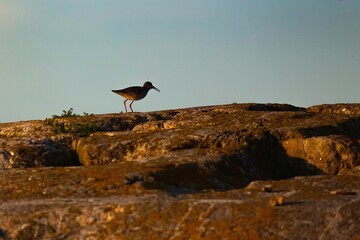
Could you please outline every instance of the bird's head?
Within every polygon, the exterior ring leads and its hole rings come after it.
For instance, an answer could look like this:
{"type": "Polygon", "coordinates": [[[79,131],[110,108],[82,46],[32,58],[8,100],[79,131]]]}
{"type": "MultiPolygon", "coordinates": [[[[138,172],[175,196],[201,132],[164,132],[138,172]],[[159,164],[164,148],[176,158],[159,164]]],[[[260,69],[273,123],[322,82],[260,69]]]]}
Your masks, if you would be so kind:
{"type": "Polygon", "coordinates": [[[160,92],[160,90],[153,86],[151,82],[147,81],[148,82],[145,82],[143,86],[145,89],[150,89],[148,90],[153,89],[154,89],[159,92],[160,92]]]}

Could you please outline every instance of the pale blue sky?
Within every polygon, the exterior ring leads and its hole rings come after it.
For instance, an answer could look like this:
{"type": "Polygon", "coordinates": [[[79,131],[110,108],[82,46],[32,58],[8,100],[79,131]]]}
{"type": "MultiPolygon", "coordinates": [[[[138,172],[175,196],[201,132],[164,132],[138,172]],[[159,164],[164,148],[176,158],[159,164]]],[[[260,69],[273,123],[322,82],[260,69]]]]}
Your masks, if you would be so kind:
{"type": "Polygon", "coordinates": [[[76,113],[110,113],[123,111],[123,98],[111,92],[111,89],[119,89],[134,85],[142,85],[148,79],[162,92],[150,91],[146,99],[132,104],[135,111],[150,111],[217,104],[258,102],[267,103],[274,102],[291,104],[305,107],[317,104],[343,102],[360,102],[360,0],[354,0],[205,0],[157,0],[130,1],[112,0],[0,0],[0,122],[36,119],[44,119],[72,107],[76,113]]]}

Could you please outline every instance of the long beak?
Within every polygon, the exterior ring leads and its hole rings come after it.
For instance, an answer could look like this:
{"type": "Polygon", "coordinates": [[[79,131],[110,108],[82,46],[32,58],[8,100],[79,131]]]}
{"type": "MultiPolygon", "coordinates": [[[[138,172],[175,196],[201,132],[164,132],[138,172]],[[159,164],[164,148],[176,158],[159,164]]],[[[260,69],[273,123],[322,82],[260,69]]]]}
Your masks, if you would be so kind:
{"type": "Polygon", "coordinates": [[[153,86],[153,90],[154,89],[159,92],[161,91],[157,88],[153,86]]]}

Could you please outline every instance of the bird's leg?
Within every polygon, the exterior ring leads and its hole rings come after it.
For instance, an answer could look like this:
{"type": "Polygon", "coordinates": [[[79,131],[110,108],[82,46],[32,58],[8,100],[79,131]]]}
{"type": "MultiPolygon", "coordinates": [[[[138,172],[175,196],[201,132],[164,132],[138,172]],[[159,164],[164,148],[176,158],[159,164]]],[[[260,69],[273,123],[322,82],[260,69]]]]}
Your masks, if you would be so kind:
{"type": "Polygon", "coordinates": [[[126,113],[127,113],[126,102],[128,100],[127,98],[124,102],[124,105],[126,113]]]}
{"type": "Polygon", "coordinates": [[[132,112],[134,112],[132,108],[132,105],[135,100],[132,100],[131,104],[130,102],[130,108],[132,112]]]}

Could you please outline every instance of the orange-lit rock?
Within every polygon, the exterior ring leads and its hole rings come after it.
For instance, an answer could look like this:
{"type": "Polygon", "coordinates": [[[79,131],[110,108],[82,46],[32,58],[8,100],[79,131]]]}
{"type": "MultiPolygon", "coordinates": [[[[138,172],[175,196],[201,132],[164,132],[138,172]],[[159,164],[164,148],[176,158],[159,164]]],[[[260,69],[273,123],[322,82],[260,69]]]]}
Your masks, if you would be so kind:
{"type": "Polygon", "coordinates": [[[357,104],[325,105],[311,107],[307,109],[281,104],[232,104],[146,113],[108,114],[0,124],[0,239],[62,239],[67,238],[122,239],[290,239],[316,238],[329,239],[357,239],[360,231],[357,221],[360,217],[360,148],[360,118],[357,104]],[[275,199],[280,207],[272,208],[268,200],[275,199]]]}

